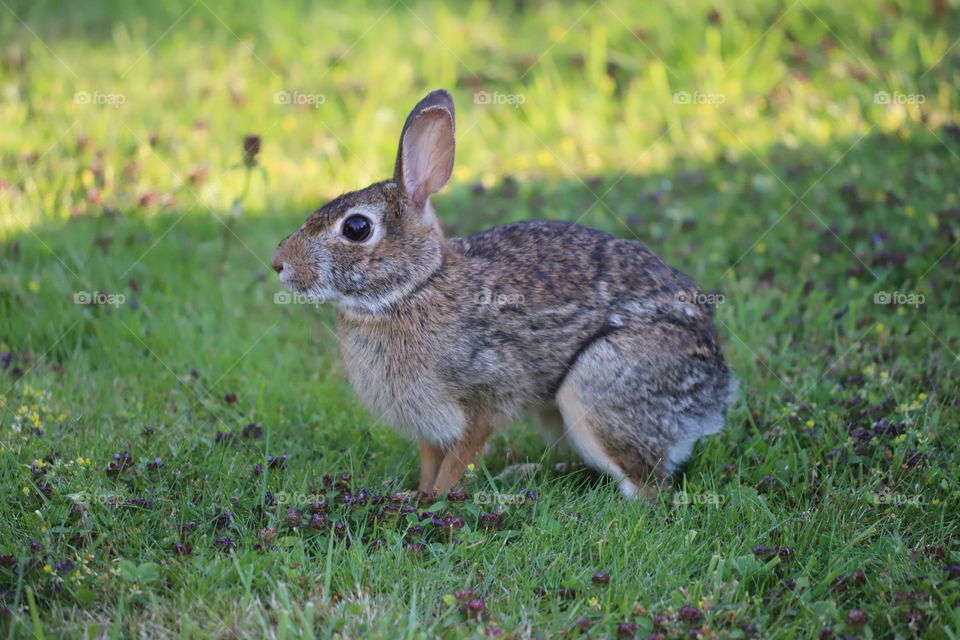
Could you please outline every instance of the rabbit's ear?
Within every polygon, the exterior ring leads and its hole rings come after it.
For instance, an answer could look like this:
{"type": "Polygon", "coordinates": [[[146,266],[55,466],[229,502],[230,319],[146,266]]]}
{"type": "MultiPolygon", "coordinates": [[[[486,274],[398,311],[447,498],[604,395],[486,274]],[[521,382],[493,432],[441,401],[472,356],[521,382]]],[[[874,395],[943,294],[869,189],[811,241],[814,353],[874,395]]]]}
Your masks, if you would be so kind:
{"type": "Polygon", "coordinates": [[[420,101],[408,116],[401,135],[395,170],[394,180],[414,203],[422,206],[429,196],[441,189],[447,182],[452,174],[455,151],[455,137],[454,103],[451,95],[446,90],[435,90],[420,101]]]}

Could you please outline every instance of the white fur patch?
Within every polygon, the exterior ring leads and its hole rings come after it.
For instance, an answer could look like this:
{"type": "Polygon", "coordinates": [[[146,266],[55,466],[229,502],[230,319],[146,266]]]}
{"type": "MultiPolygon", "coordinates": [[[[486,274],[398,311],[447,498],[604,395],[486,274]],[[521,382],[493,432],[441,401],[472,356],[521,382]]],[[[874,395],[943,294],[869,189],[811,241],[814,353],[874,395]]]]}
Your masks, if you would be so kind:
{"type": "Polygon", "coordinates": [[[636,485],[632,481],[627,478],[623,478],[619,484],[619,489],[621,493],[625,498],[630,499],[634,499],[637,493],[637,489],[636,485]]]}
{"type": "Polygon", "coordinates": [[[666,464],[668,471],[673,472],[689,458],[695,444],[703,437],[716,434],[723,430],[725,424],[722,412],[718,412],[705,421],[684,421],[681,426],[681,432],[689,434],[676,442],[668,449],[666,464]]]}
{"type": "Polygon", "coordinates": [[[695,433],[681,439],[668,448],[666,463],[666,467],[669,472],[673,472],[690,457],[693,447],[703,434],[695,433]]]}
{"type": "Polygon", "coordinates": [[[643,317],[651,315],[656,310],[656,306],[647,301],[636,300],[632,300],[623,305],[623,309],[627,312],[636,316],[643,317]]]}

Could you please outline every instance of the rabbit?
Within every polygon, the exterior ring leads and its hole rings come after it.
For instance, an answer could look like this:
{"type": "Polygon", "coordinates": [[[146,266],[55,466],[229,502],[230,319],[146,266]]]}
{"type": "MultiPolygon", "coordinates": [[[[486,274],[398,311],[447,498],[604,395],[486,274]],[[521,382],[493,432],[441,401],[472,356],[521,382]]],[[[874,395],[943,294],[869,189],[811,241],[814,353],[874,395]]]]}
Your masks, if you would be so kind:
{"type": "Polygon", "coordinates": [[[569,222],[542,220],[511,223],[462,238],[445,238],[429,197],[448,183],[454,166],[455,136],[454,100],[446,90],[435,90],[422,99],[409,114],[402,129],[393,178],[341,195],[315,212],[277,247],[271,263],[284,287],[311,300],[330,303],[337,309],[337,337],[349,382],[367,408],[389,426],[420,443],[420,492],[446,492],[457,486],[466,468],[474,463],[488,436],[527,408],[536,411],[548,440],[568,442],[587,464],[612,477],[625,497],[655,497],[689,456],[697,439],[721,431],[734,384],[717,341],[711,306],[704,304],[694,282],[639,244],[569,222]]]}

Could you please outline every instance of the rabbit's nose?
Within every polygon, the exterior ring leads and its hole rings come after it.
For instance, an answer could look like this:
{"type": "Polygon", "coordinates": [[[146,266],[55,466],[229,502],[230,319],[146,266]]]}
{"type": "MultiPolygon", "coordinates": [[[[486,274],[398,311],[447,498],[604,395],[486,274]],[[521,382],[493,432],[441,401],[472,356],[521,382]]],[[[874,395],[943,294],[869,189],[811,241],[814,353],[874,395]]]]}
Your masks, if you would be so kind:
{"type": "Polygon", "coordinates": [[[272,267],[278,274],[282,272],[284,268],[282,262],[278,261],[273,261],[272,266],[272,267]]]}

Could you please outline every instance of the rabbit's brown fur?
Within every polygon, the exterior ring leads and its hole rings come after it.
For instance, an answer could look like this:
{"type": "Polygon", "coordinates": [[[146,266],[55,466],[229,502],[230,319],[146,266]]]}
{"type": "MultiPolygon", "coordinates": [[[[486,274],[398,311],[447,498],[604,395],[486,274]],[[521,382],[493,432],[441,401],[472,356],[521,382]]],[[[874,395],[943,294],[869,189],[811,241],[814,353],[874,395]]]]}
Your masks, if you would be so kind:
{"type": "Polygon", "coordinates": [[[273,261],[283,283],[293,291],[333,303],[339,310],[337,331],[349,379],[362,400],[382,421],[421,442],[421,490],[447,490],[457,483],[466,465],[473,462],[489,432],[510,421],[524,407],[538,407],[587,462],[617,479],[624,495],[633,495],[638,485],[656,487],[687,458],[696,439],[720,431],[732,383],[713,328],[711,307],[701,303],[694,282],[636,243],[567,222],[529,221],[497,227],[466,238],[445,239],[428,198],[449,179],[453,155],[453,101],[445,91],[430,93],[411,113],[403,130],[394,178],[342,196],[320,209],[278,247],[273,261]],[[358,243],[345,237],[344,221],[359,214],[370,223],[371,235],[358,243]]]}

